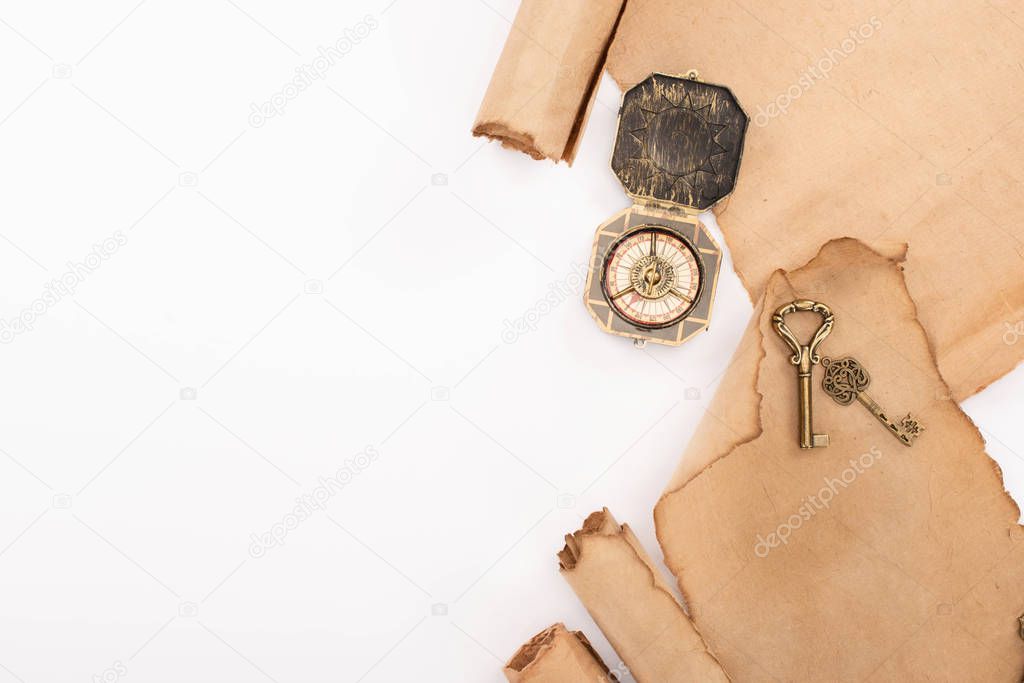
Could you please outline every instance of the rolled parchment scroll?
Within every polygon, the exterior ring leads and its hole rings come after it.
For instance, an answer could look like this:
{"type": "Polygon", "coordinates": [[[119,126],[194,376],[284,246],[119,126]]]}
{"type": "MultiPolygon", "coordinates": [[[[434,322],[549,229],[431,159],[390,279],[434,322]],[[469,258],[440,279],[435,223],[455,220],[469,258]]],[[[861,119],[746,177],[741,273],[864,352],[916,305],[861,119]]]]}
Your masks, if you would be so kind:
{"type": "Polygon", "coordinates": [[[712,682],[729,680],[647,554],[628,526],[618,524],[607,509],[589,515],[581,530],[566,536],[566,546],[559,554],[561,572],[604,633],[636,681],[640,683],[712,682]]]}
{"type": "Polygon", "coordinates": [[[519,649],[505,666],[504,673],[510,683],[611,683],[608,669],[581,632],[569,632],[563,624],[558,623],[537,634],[519,649]]]}
{"type": "Polygon", "coordinates": [[[624,0],[523,0],[482,104],[472,134],[501,141],[505,146],[524,152],[537,159],[572,162],[596,93],[596,87],[603,69],[608,49],[625,4],[624,0]]]}

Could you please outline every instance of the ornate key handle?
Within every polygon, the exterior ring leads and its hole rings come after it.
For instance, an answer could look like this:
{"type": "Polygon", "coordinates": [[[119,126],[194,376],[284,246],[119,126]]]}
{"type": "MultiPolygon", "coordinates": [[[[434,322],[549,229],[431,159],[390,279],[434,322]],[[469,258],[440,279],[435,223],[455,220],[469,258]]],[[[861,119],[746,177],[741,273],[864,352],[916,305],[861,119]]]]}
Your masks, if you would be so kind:
{"type": "Polygon", "coordinates": [[[844,406],[849,405],[870,385],[871,379],[869,374],[855,358],[844,358],[837,360],[826,358],[821,362],[825,368],[825,372],[822,382],[822,388],[837,404],[844,406]]]}
{"type": "Polygon", "coordinates": [[[844,406],[858,401],[903,444],[910,447],[916,438],[924,431],[923,425],[909,413],[897,423],[890,418],[877,402],[865,393],[871,381],[870,373],[854,358],[831,359],[826,357],[821,360],[825,373],[822,382],[822,390],[838,404],[844,406]]]}
{"type": "Polygon", "coordinates": [[[823,303],[807,300],[796,300],[778,308],[773,316],[773,327],[793,352],[790,362],[797,367],[799,399],[799,426],[798,431],[800,447],[804,449],[829,446],[829,438],[827,434],[817,434],[813,432],[812,421],[811,378],[813,366],[821,361],[817,349],[822,342],[831,332],[834,322],[834,315],[831,309],[823,303]],[[795,312],[813,312],[822,316],[822,322],[809,344],[804,345],[799,342],[785,323],[785,316],[795,312]]]}
{"type": "Polygon", "coordinates": [[[820,363],[820,357],[816,350],[820,344],[830,333],[834,324],[834,315],[830,307],[825,304],[809,300],[796,300],[778,308],[772,318],[774,329],[794,352],[791,363],[800,366],[803,362],[803,353],[807,353],[807,365],[820,363]],[[804,345],[799,342],[785,323],[785,316],[795,312],[813,312],[821,315],[823,322],[808,345],[804,345]]]}

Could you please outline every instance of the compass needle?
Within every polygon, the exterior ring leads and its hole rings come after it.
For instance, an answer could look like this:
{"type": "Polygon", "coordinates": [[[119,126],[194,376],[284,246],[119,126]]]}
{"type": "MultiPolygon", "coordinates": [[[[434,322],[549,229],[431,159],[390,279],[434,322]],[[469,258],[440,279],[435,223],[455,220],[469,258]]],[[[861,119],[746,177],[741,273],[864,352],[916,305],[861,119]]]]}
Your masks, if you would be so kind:
{"type": "Polygon", "coordinates": [[[673,288],[672,293],[679,298],[688,304],[692,303],[692,299],[678,289],[673,288]]]}
{"type": "Polygon", "coordinates": [[[633,285],[629,285],[629,286],[622,290],[618,293],[612,296],[612,300],[616,300],[635,290],[635,288],[633,285]]]}

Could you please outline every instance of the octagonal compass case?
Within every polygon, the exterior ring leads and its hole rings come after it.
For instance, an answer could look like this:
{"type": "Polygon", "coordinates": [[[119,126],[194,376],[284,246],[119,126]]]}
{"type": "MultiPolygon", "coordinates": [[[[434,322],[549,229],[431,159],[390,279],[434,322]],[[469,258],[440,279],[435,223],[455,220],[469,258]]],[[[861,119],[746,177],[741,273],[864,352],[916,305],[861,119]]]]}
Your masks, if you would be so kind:
{"type": "Polygon", "coordinates": [[[624,93],[611,167],[635,204],[599,226],[595,237],[584,300],[591,315],[606,332],[634,339],[637,346],[650,342],[677,346],[708,327],[723,253],[698,216],[731,193],[737,177],[748,118],[731,92],[726,87],[700,82],[693,71],[684,78],[655,73],[624,93]]]}

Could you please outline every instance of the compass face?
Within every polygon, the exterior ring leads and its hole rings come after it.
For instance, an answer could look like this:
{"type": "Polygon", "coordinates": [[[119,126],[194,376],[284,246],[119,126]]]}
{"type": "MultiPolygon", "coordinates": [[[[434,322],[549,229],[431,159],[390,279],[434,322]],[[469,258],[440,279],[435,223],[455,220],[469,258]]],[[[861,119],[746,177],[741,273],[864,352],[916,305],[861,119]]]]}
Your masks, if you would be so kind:
{"type": "Polygon", "coordinates": [[[643,226],[623,235],[611,247],[604,261],[602,273],[602,289],[607,302],[619,316],[639,327],[657,329],[673,325],[684,319],[699,298],[704,279],[701,264],[691,244],[679,234],[661,226],[643,226]]]}

